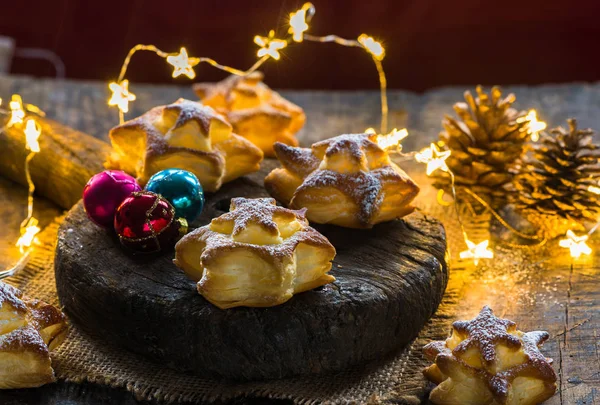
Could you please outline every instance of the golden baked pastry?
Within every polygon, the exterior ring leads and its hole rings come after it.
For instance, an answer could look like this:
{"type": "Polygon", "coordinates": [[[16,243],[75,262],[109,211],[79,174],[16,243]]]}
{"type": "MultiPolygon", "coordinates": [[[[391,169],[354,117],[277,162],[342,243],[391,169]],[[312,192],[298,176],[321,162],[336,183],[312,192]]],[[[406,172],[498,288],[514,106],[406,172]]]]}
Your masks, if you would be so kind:
{"type": "Polygon", "coordinates": [[[231,125],[220,115],[211,108],[194,101],[180,99],[173,104],[156,107],[139,117],[129,121],[112,129],[109,134],[114,152],[108,164],[109,168],[119,169],[137,176],[138,182],[143,186],[152,175],[161,170],[169,168],[177,168],[190,171],[198,177],[205,191],[213,192],[219,189],[222,184],[241,176],[258,170],[263,157],[262,152],[249,141],[233,133],[231,125]]]}
{"type": "Polygon", "coordinates": [[[30,300],[22,296],[21,291],[0,281],[0,389],[8,389],[37,387],[55,380],[49,352],[59,345],[65,337],[67,329],[66,318],[59,310],[52,306],[37,300],[30,300]]]}
{"type": "Polygon", "coordinates": [[[392,220],[410,214],[415,209],[410,204],[419,192],[418,186],[404,171],[390,160],[388,153],[378,145],[374,134],[351,134],[336,137],[313,144],[311,148],[297,148],[278,143],[274,147],[276,155],[283,167],[274,170],[265,178],[265,187],[274,198],[293,209],[307,208],[307,218],[312,222],[333,224],[353,228],[369,228],[378,223],[392,220]]]}
{"type": "Polygon", "coordinates": [[[269,307],[284,303],[297,293],[310,290],[336,280],[328,272],[331,268],[335,249],[324,236],[310,226],[304,215],[305,210],[295,211],[277,206],[274,199],[268,198],[248,199],[234,197],[231,201],[230,212],[212,220],[209,225],[199,228],[188,234],[177,243],[175,264],[197,283],[198,292],[210,302],[222,309],[240,306],[257,307],[269,307]]]}
{"type": "Polygon", "coordinates": [[[430,394],[431,402],[438,405],[530,405],[538,404],[552,397],[556,390],[556,375],[551,365],[552,360],[544,357],[538,347],[549,338],[548,332],[526,332],[518,331],[514,322],[496,317],[487,305],[474,320],[454,322],[451,335],[448,339],[431,343],[425,346],[424,351],[426,357],[435,363],[424,371],[426,377],[439,385],[430,394]]]}
{"type": "Polygon", "coordinates": [[[297,146],[298,142],[294,135],[303,127],[306,118],[302,108],[285,99],[262,82],[263,74],[259,72],[254,72],[245,77],[233,75],[217,83],[199,83],[194,85],[194,89],[204,104],[212,107],[227,117],[228,121],[232,124],[235,132],[246,138],[261,149],[266,156],[273,157],[273,143],[278,142],[290,145],[297,146]]]}

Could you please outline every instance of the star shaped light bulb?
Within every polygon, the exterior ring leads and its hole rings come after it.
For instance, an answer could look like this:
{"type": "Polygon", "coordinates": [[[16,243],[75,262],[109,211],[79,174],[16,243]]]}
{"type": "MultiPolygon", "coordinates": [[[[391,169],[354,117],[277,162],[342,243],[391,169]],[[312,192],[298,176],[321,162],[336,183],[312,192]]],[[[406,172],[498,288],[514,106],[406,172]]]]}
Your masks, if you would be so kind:
{"type": "Polygon", "coordinates": [[[361,34],[358,38],[358,42],[377,60],[380,61],[384,59],[385,55],[385,50],[381,43],[373,39],[372,37],[365,34],[361,34]]]}
{"type": "Polygon", "coordinates": [[[400,151],[402,146],[401,146],[400,142],[408,136],[408,131],[405,129],[401,129],[399,130],[395,128],[387,134],[381,134],[376,137],[377,144],[384,150],[389,149],[395,147],[400,151]]]}
{"type": "Polygon", "coordinates": [[[34,119],[28,119],[25,127],[24,132],[26,136],[26,146],[28,150],[35,153],[40,152],[40,148],[39,144],[38,139],[41,133],[41,129],[37,123],[34,119]]]}
{"type": "Polygon", "coordinates": [[[588,246],[586,242],[589,238],[589,235],[577,236],[572,230],[568,230],[566,234],[566,238],[559,241],[559,246],[565,248],[569,248],[571,257],[576,259],[584,255],[589,255],[592,253],[592,249],[588,246]]]}
{"type": "Polygon", "coordinates": [[[271,30],[267,37],[259,36],[258,35],[254,37],[254,41],[260,48],[257,52],[257,56],[261,58],[267,55],[276,60],[280,60],[280,55],[279,51],[287,46],[287,41],[281,39],[275,38],[275,34],[274,30],[271,30]]]}
{"type": "Polygon", "coordinates": [[[445,161],[451,154],[451,150],[441,151],[435,143],[431,143],[430,147],[425,148],[418,152],[415,156],[416,161],[418,162],[427,164],[426,174],[429,176],[437,170],[441,170],[446,172],[450,171],[445,161]]]}
{"type": "Polygon", "coordinates": [[[31,217],[27,222],[27,223],[21,230],[21,235],[16,244],[16,247],[19,247],[21,253],[24,253],[25,250],[30,247],[32,243],[36,240],[36,236],[41,230],[38,226],[38,221],[35,217],[31,217]]]}
{"type": "Polygon", "coordinates": [[[16,124],[22,124],[25,117],[25,112],[23,108],[22,98],[17,94],[13,94],[11,100],[9,103],[9,107],[11,112],[9,120],[6,125],[10,128],[16,124]]]}
{"type": "Polygon", "coordinates": [[[307,21],[306,22],[308,12],[314,13],[314,6],[310,3],[305,3],[302,8],[294,13],[290,13],[290,19],[289,23],[290,27],[288,33],[292,34],[293,40],[297,42],[302,42],[303,40],[304,32],[308,30],[309,28],[307,21]]]}
{"type": "Polygon", "coordinates": [[[475,265],[477,265],[480,259],[490,259],[494,257],[493,251],[488,248],[489,244],[489,240],[485,240],[477,244],[476,244],[468,239],[465,239],[465,243],[467,244],[467,250],[463,251],[459,254],[461,259],[473,259],[475,265]]]}
{"type": "Polygon", "coordinates": [[[199,64],[200,60],[199,58],[191,57],[193,58],[188,57],[187,51],[183,46],[177,55],[170,55],[166,57],[167,62],[175,68],[171,77],[175,78],[181,75],[184,75],[191,79],[194,79],[196,75],[193,67],[199,64]]]}
{"type": "Polygon", "coordinates": [[[117,106],[121,112],[126,113],[129,111],[129,102],[135,100],[136,98],[135,94],[129,92],[128,87],[129,81],[124,79],[121,83],[111,82],[108,86],[112,93],[111,97],[108,102],[108,106],[117,106]]]}
{"type": "Polygon", "coordinates": [[[518,122],[528,122],[528,132],[530,135],[532,141],[537,142],[539,139],[539,133],[545,129],[546,129],[547,125],[544,121],[540,121],[537,119],[537,115],[536,111],[532,109],[528,113],[525,117],[518,120],[518,122]]]}

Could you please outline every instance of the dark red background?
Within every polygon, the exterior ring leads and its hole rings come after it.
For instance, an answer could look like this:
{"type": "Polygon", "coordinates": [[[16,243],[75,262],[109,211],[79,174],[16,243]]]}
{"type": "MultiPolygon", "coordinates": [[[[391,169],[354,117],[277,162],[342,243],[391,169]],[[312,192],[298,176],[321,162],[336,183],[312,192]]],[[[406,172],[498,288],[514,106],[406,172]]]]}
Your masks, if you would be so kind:
{"type": "MultiPolygon", "coordinates": [[[[600,49],[600,1],[596,0],[497,0],[371,0],[313,0],[317,10],[309,32],[318,35],[333,33],[352,39],[365,32],[383,40],[387,50],[384,66],[389,78],[389,86],[419,91],[436,86],[458,84],[529,84],[600,79],[599,53],[600,49]]],[[[303,2],[267,0],[230,1],[224,0],[136,0],[132,1],[106,0],[85,1],[67,0],[18,0],[4,3],[0,15],[0,34],[16,37],[18,47],[43,47],[54,51],[65,61],[67,78],[114,80],[129,48],[137,43],[153,43],[167,52],[177,51],[183,44],[192,56],[208,56],[235,67],[246,68],[256,60],[253,36],[277,27],[283,34],[289,12],[300,7],[303,2]]],[[[270,62],[264,69],[270,86],[282,88],[336,89],[376,88],[378,84],[372,60],[360,50],[313,43],[289,46],[280,62],[270,62]]],[[[154,82],[172,82],[169,65],[152,55],[135,55],[127,78],[133,81],[154,82]]],[[[53,68],[45,62],[16,59],[11,72],[50,76],[54,74],[53,68]]],[[[222,73],[206,65],[196,68],[199,80],[216,80],[223,77],[222,73]]]]}

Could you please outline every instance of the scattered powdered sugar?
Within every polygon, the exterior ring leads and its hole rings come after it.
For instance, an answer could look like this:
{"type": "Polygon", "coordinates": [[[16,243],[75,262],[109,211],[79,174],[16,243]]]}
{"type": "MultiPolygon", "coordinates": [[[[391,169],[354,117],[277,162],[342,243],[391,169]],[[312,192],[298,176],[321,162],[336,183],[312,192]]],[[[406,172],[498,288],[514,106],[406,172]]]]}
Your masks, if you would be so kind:
{"type": "Polygon", "coordinates": [[[509,347],[520,347],[521,345],[519,338],[509,333],[515,329],[515,323],[509,320],[499,318],[494,315],[490,307],[485,306],[477,317],[468,321],[457,321],[453,323],[453,328],[461,335],[469,336],[459,344],[454,350],[455,353],[463,353],[474,346],[478,348],[484,360],[489,363],[495,362],[496,356],[496,344],[503,343],[509,347]]]}
{"type": "Polygon", "coordinates": [[[197,122],[202,130],[203,134],[208,135],[210,127],[211,121],[214,118],[222,118],[211,107],[205,106],[198,102],[188,100],[181,98],[175,102],[165,107],[165,110],[174,110],[178,112],[178,117],[173,127],[174,129],[182,126],[192,119],[197,122]]]}
{"type": "Polygon", "coordinates": [[[240,197],[231,199],[232,208],[230,212],[224,214],[214,221],[221,222],[234,221],[233,235],[237,235],[247,228],[250,223],[258,225],[271,233],[275,234],[279,231],[277,225],[273,218],[276,213],[290,217],[290,221],[297,218],[305,223],[305,210],[296,211],[281,207],[276,205],[275,199],[271,198],[260,198],[252,199],[240,197]]]}
{"type": "Polygon", "coordinates": [[[21,311],[25,311],[27,308],[25,304],[21,299],[22,295],[21,291],[14,287],[6,283],[0,282],[0,309],[5,302],[11,305],[15,309],[21,311]]]}
{"type": "MultiPolygon", "coordinates": [[[[321,188],[328,187],[337,188],[352,199],[359,208],[360,222],[368,223],[370,218],[378,208],[384,197],[382,192],[382,177],[391,175],[393,169],[389,167],[385,167],[373,171],[367,172],[361,171],[353,173],[339,173],[329,170],[317,170],[305,179],[299,190],[314,188],[321,188]]],[[[309,193],[304,197],[310,201],[311,197],[309,193]]],[[[321,201],[323,200],[323,195],[316,197],[321,201]]]]}
{"type": "Polygon", "coordinates": [[[320,149],[327,145],[325,156],[332,156],[341,153],[345,153],[359,161],[365,154],[364,150],[376,146],[376,144],[370,140],[367,134],[345,134],[330,139],[315,143],[313,146],[314,149],[320,149]]]}
{"type": "Polygon", "coordinates": [[[306,148],[293,147],[282,143],[276,143],[274,146],[274,150],[279,160],[286,169],[300,176],[305,177],[318,168],[320,161],[313,153],[312,149],[306,148]]]}

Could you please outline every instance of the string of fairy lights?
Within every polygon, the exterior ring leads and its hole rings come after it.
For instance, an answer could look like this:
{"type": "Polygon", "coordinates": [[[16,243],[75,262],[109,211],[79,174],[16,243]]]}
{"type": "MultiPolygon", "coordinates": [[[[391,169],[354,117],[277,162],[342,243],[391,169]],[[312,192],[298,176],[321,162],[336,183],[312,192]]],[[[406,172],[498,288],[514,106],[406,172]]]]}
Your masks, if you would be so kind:
{"type": "Polygon", "coordinates": [[[286,37],[282,38],[277,37],[275,30],[270,30],[267,36],[256,35],[253,42],[259,47],[257,54],[258,59],[248,70],[241,70],[221,64],[213,59],[205,57],[190,57],[185,47],[181,47],[179,53],[167,53],[152,45],[145,45],[139,44],[131,48],[124,61],[117,80],[108,84],[111,95],[108,105],[117,107],[119,111],[119,122],[124,123],[124,114],[129,111],[129,103],[136,100],[136,95],[129,90],[129,81],[125,78],[128,67],[134,54],[140,51],[149,51],[166,60],[167,63],[173,66],[172,78],[176,78],[184,74],[190,79],[197,77],[193,68],[201,63],[207,63],[215,68],[234,75],[246,76],[257,70],[266,62],[271,59],[277,61],[281,58],[281,52],[291,42],[301,43],[307,41],[321,43],[334,43],[342,46],[362,48],[371,56],[377,70],[380,87],[381,109],[381,133],[387,133],[388,106],[387,101],[387,81],[382,62],[385,56],[385,50],[381,43],[366,34],[362,34],[356,39],[345,39],[336,35],[315,36],[306,33],[309,29],[309,24],[316,11],[312,3],[305,3],[302,8],[290,14],[288,23],[289,27],[286,37]]]}
{"type": "MultiPolygon", "coordinates": [[[[136,95],[129,90],[129,82],[126,78],[127,69],[134,55],[140,51],[152,52],[163,59],[173,67],[172,77],[176,78],[183,75],[193,80],[196,76],[194,67],[202,63],[234,75],[247,76],[258,69],[269,60],[280,60],[282,51],[292,42],[334,43],[346,47],[356,47],[365,50],[371,57],[376,67],[380,88],[381,118],[379,134],[376,139],[379,146],[391,153],[397,153],[415,160],[426,165],[426,173],[429,177],[437,170],[447,172],[451,179],[452,204],[442,200],[442,193],[438,194],[438,203],[445,205],[454,204],[456,217],[460,225],[466,249],[458,254],[462,260],[473,260],[476,266],[480,260],[493,258],[494,253],[489,246],[489,240],[474,242],[469,239],[458,207],[454,174],[449,168],[445,161],[451,155],[451,151],[434,143],[418,152],[402,153],[402,140],[408,136],[408,130],[394,128],[391,132],[387,132],[388,118],[387,81],[382,62],[385,57],[385,49],[381,42],[366,34],[362,34],[356,39],[347,39],[334,35],[319,36],[308,34],[309,24],[315,13],[315,7],[310,3],[305,3],[302,8],[289,15],[287,36],[279,38],[274,30],[270,30],[266,36],[256,35],[253,40],[258,47],[256,62],[245,71],[221,64],[215,60],[207,57],[190,57],[185,47],[181,47],[178,53],[167,53],[152,45],[137,45],[131,48],[124,60],[117,80],[108,84],[111,95],[107,104],[118,109],[120,123],[124,123],[124,115],[129,112],[129,103],[136,100],[136,95]]],[[[35,185],[32,180],[29,166],[32,160],[40,150],[38,139],[42,133],[41,127],[34,117],[44,115],[43,111],[31,104],[24,104],[19,95],[13,95],[7,109],[3,107],[0,98],[0,114],[8,115],[8,120],[2,130],[13,127],[23,132],[28,153],[24,162],[28,191],[27,215],[20,225],[21,235],[16,244],[22,255],[16,266],[0,272],[0,279],[13,275],[26,265],[40,230],[38,221],[33,215],[33,209],[35,185]]],[[[571,229],[565,234],[566,238],[559,241],[559,246],[569,250],[571,257],[575,259],[593,252],[586,242],[600,225],[600,220],[586,235],[576,235],[571,229]]],[[[528,130],[531,140],[535,143],[539,138],[539,133],[546,128],[546,123],[538,120],[536,110],[530,110],[526,116],[520,119],[528,122],[528,130]]],[[[491,207],[486,206],[499,221],[510,230],[523,237],[529,237],[509,226],[491,207]]],[[[600,187],[590,186],[588,190],[593,193],[600,194],[600,187]]],[[[370,128],[365,131],[374,134],[378,133],[375,129],[370,128]]],[[[478,197],[474,192],[467,190],[473,197],[478,197]]]]}
{"type": "Polygon", "coordinates": [[[36,106],[29,104],[24,105],[21,96],[14,94],[9,103],[9,109],[2,108],[2,101],[0,98],[0,113],[8,115],[8,119],[1,131],[8,129],[13,127],[23,132],[26,148],[29,152],[26,157],[24,162],[26,179],[28,186],[27,211],[27,215],[20,225],[20,236],[16,244],[19,249],[22,256],[14,266],[6,270],[0,271],[0,279],[12,276],[25,267],[29,259],[32,249],[32,244],[37,241],[37,234],[42,230],[39,226],[39,221],[33,216],[33,210],[35,186],[32,180],[29,166],[31,161],[40,151],[39,138],[42,132],[41,127],[33,115],[44,116],[44,113],[36,106]]]}

